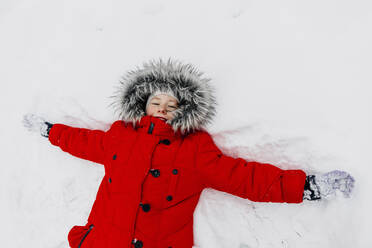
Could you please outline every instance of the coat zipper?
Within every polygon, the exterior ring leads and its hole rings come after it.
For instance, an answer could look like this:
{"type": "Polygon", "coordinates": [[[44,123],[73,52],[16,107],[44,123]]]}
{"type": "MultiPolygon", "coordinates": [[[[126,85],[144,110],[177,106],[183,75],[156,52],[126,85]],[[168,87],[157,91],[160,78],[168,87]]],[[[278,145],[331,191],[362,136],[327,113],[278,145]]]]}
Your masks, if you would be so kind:
{"type": "Polygon", "coordinates": [[[148,130],[148,134],[152,134],[154,128],[154,124],[152,121],[148,130]]]}
{"type": "Polygon", "coordinates": [[[94,226],[92,223],[89,227],[89,229],[83,237],[78,246],[78,248],[80,248],[83,242],[89,233],[93,228],[94,226]]]}
{"type": "MultiPolygon", "coordinates": [[[[133,226],[131,232],[131,237],[132,237],[135,231],[136,226],[136,222],[138,214],[138,213],[140,206],[138,206],[135,213],[134,221],[133,226]]],[[[156,143],[152,152],[150,160],[150,168],[152,168],[152,163],[151,165],[153,155],[157,145],[160,144],[158,143],[160,142],[156,143]]],[[[140,187],[140,199],[142,199],[142,190],[144,182],[144,180],[143,180],[140,187]]],[[[154,125],[151,121],[151,123],[148,134],[149,133],[151,134],[153,130],[154,125]]],[[[137,241],[137,239],[135,237],[134,240],[131,240],[131,245],[134,244],[133,241],[137,241]]],[[[149,171],[147,170],[145,177],[148,175],[149,171]]]]}

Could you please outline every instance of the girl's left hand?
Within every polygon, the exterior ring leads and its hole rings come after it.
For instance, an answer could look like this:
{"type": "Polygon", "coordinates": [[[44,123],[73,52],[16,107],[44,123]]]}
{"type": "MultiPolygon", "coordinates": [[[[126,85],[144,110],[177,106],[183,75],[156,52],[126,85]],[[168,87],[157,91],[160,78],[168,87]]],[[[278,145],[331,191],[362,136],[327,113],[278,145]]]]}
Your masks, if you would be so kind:
{"type": "Polygon", "coordinates": [[[343,193],[344,197],[350,197],[352,191],[354,186],[355,179],[348,173],[344,171],[335,170],[330,172],[318,175],[311,175],[307,176],[307,180],[308,190],[305,189],[304,199],[311,200],[317,200],[323,198],[327,198],[335,194],[337,190],[343,193]]]}

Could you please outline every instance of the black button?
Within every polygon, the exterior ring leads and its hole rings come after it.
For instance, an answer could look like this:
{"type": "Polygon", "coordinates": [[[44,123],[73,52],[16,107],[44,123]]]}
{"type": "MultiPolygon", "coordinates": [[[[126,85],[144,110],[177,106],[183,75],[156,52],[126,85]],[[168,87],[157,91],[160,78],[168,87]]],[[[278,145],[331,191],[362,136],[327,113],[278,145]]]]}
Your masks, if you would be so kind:
{"type": "Polygon", "coordinates": [[[171,142],[167,139],[163,139],[165,140],[160,140],[159,143],[164,143],[162,144],[169,145],[170,143],[171,142]]]}
{"type": "Polygon", "coordinates": [[[110,178],[108,180],[110,184],[112,181],[112,179],[110,178]]]}
{"type": "Polygon", "coordinates": [[[170,195],[169,195],[165,198],[169,201],[170,201],[174,198],[170,195]]]}
{"type": "Polygon", "coordinates": [[[150,210],[150,204],[144,204],[140,203],[140,205],[142,208],[144,212],[149,212],[150,210]]]}
{"type": "Polygon", "coordinates": [[[134,242],[134,246],[136,248],[142,248],[143,246],[143,242],[139,240],[135,241],[135,243],[133,240],[132,243],[134,242]]]}
{"type": "Polygon", "coordinates": [[[117,156],[115,153],[113,156],[113,160],[116,160],[117,156]]]}
{"type": "Polygon", "coordinates": [[[156,169],[151,169],[150,172],[151,173],[153,177],[159,177],[160,175],[160,170],[156,169]]]}
{"type": "Polygon", "coordinates": [[[174,175],[178,174],[178,170],[177,169],[173,169],[172,172],[174,175]]]}

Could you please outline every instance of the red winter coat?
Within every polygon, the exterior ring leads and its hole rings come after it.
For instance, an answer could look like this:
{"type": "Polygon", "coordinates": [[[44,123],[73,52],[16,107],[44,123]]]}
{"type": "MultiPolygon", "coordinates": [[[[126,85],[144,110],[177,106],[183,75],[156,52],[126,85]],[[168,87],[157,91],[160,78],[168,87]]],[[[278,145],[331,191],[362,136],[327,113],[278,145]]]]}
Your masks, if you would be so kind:
{"type": "Polygon", "coordinates": [[[197,131],[186,136],[174,132],[169,124],[153,116],[143,116],[137,128],[133,128],[132,124],[121,121],[114,122],[108,131],[94,130],[70,127],[62,124],[54,124],[49,134],[49,141],[72,155],[104,165],[105,173],[87,222],[86,226],[73,226],[68,235],[70,247],[97,248],[191,248],[193,244],[193,213],[203,189],[209,187],[254,201],[301,203],[306,175],[302,170],[282,170],[270,164],[246,161],[240,158],[233,158],[222,154],[207,131],[197,131]]]}

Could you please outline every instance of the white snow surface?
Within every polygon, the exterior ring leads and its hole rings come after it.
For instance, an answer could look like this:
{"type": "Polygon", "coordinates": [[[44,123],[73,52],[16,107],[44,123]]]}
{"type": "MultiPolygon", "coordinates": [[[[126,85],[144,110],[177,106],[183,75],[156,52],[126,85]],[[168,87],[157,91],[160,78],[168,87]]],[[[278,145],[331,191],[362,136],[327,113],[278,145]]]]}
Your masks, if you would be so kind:
{"type": "Polygon", "coordinates": [[[26,130],[22,125],[22,116],[27,113],[35,113],[54,123],[62,123],[73,126],[105,130],[118,118],[109,106],[115,87],[124,73],[150,59],[171,57],[195,65],[210,78],[217,91],[218,115],[208,129],[223,152],[230,156],[270,163],[284,169],[303,169],[307,173],[321,173],[336,169],[348,171],[357,181],[351,198],[344,198],[340,195],[325,201],[296,204],[258,203],[208,188],[204,190],[194,215],[194,244],[198,248],[357,247],[372,247],[370,226],[372,222],[371,199],[371,160],[372,52],[372,5],[371,1],[317,0],[312,1],[276,0],[253,1],[233,0],[229,1],[163,0],[144,1],[94,0],[2,0],[0,4],[0,67],[2,128],[0,141],[2,158],[0,184],[0,241],[1,247],[68,248],[67,235],[72,225],[84,225],[104,173],[103,166],[76,158],[51,145],[46,138],[26,130]]]}

